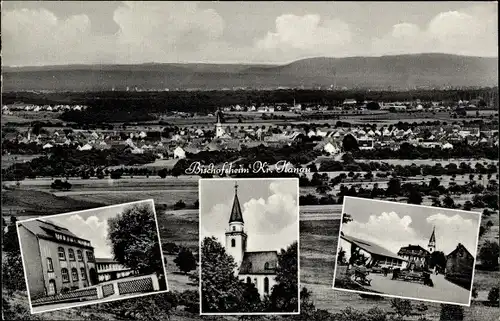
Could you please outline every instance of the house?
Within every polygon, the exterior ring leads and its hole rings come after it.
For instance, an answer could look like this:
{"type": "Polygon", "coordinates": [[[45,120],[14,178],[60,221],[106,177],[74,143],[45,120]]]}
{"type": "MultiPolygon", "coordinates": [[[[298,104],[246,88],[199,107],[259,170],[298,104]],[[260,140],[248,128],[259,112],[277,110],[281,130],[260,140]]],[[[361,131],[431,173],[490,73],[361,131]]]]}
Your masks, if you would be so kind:
{"type": "Polygon", "coordinates": [[[276,272],[278,261],[278,255],[277,251],[263,251],[253,252],[247,251],[247,235],[244,228],[244,223],[240,203],[238,198],[237,189],[238,185],[235,185],[235,191],[233,204],[230,216],[228,228],[225,233],[225,244],[226,252],[234,258],[237,266],[235,272],[239,279],[247,283],[253,283],[255,287],[258,291],[261,297],[265,295],[269,295],[272,288],[276,283],[276,272]]]}
{"type": "Polygon", "coordinates": [[[451,149],[449,150],[453,149],[453,145],[449,143],[446,143],[442,145],[441,148],[442,149],[451,149]]]}
{"type": "Polygon", "coordinates": [[[87,151],[92,150],[93,147],[88,143],[82,146],[78,146],[77,149],[80,151],[87,151]]]}
{"type": "Polygon", "coordinates": [[[97,269],[98,277],[99,282],[103,282],[117,279],[129,276],[136,273],[133,270],[121,264],[115,260],[111,258],[95,258],[95,264],[97,269]]]}
{"type": "Polygon", "coordinates": [[[329,142],[323,146],[323,150],[328,153],[328,154],[333,155],[337,154],[341,152],[341,149],[336,145],[338,144],[333,144],[329,142]]]}
{"type": "Polygon", "coordinates": [[[354,237],[348,236],[343,233],[341,233],[339,244],[339,252],[344,251],[344,258],[351,264],[363,265],[369,267],[376,265],[380,265],[400,268],[404,268],[407,266],[408,260],[399,256],[396,254],[374,243],[359,239],[354,237]]]}
{"type": "Polygon", "coordinates": [[[358,146],[360,150],[373,150],[374,148],[374,139],[369,137],[368,137],[365,136],[358,139],[358,146]]]}
{"type": "Polygon", "coordinates": [[[423,248],[419,245],[413,245],[409,244],[408,246],[403,247],[399,250],[397,254],[401,257],[408,260],[408,265],[411,266],[413,265],[420,268],[428,265],[428,263],[430,256],[430,252],[423,248]]]}
{"type": "Polygon", "coordinates": [[[42,146],[44,147],[41,148],[45,149],[49,149],[53,147],[53,145],[49,143],[46,144],[42,146]]]}
{"type": "Polygon", "coordinates": [[[474,265],[474,258],[472,254],[467,250],[463,244],[459,243],[455,249],[450,253],[446,257],[445,278],[453,282],[463,286],[469,289],[471,285],[473,273],[474,265]]]}
{"type": "Polygon", "coordinates": [[[49,221],[43,221],[38,219],[18,223],[18,233],[22,251],[21,251],[31,300],[41,297],[58,294],[64,289],[72,289],[89,287],[98,283],[98,277],[95,264],[94,251],[90,241],[78,237],[72,232],[66,228],[55,224],[49,221]]]}
{"type": "Polygon", "coordinates": [[[173,152],[174,156],[174,158],[182,159],[186,158],[186,154],[182,147],[179,146],[175,148],[173,152]]]}

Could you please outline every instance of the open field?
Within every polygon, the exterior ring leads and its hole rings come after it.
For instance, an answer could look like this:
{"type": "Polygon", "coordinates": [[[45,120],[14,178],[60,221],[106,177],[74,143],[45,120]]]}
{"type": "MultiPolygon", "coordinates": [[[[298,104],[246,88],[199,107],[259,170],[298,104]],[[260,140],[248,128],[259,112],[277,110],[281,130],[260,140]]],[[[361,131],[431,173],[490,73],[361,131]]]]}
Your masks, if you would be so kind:
{"type": "Polygon", "coordinates": [[[30,155],[20,155],[12,154],[10,155],[2,155],[1,162],[1,167],[2,169],[7,168],[14,164],[28,162],[38,157],[43,156],[38,154],[30,155]]]}

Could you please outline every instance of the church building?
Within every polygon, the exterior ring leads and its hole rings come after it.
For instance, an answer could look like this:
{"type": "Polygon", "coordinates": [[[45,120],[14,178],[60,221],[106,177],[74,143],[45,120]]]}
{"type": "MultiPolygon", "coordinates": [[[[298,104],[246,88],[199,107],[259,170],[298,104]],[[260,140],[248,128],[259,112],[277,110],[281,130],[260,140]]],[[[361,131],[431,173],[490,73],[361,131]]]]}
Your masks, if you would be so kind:
{"type": "Polygon", "coordinates": [[[215,134],[215,138],[230,138],[230,137],[226,131],[222,123],[222,112],[217,110],[216,115],[215,134]]]}
{"type": "Polygon", "coordinates": [[[237,193],[238,187],[236,183],[235,188],[235,194],[228,227],[225,234],[226,238],[226,242],[225,246],[227,253],[233,257],[236,263],[235,273],[241,281],[248,283],[253,283],[261,296],[270,295],[271,289],[276,283],[275,279],[276,275],[276,270],[278,262],[278,251],[259,251],[255,252],[247,251],[247,242],[248,236],[245,231],[243,218],[240,204],[237,193]]]}

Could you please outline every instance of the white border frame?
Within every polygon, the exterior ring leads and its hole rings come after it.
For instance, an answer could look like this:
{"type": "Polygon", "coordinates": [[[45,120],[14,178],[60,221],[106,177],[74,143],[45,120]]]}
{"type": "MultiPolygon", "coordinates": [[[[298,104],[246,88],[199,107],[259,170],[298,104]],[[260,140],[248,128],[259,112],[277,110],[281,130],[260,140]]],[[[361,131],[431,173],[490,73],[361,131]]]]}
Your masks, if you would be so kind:
{"type": "Polygon", "coordinates": [[[437,303],[455,305],[470,307],[472,294],[473,283],[474,279],[477,255],[478,255],[479,235],[480,225],[481,227],[482,214],[478,212],[450,209],[440,207],[436,207],[424,205],[409,204],[398,202],[389,201],[366,198],[345,196],[343,202],[339,232],[337,250],[335,260],[335,265],[332,288],[333,290],[355,293],[359,294],[376,295],[383,297],[397,298],[415,300],[419,301],[437,303]],[[347,199],[360,199],[365,201],[380,202],[394,204],[398,204],[404,206],[410,206],[424,208],[431,208],[435,210],[446,210],[479,215],[478,226],[476,233],[477,237],[475,246],[476,250],[476,254],[474,257],[473,267],[471,281],[471,286],[469,290],[469,297],[468,304],[435,300],[421,298],[400,296],[374,292],[368,292],[346,289],[335,287],[335,281],[336,277],[338,252],[340,247],[340,239],[342,231],[342,221],[344,213],[344,209],[347,199]]]}
{"type": "Polygon", "coordinates": [[[201,237],[201,202],[198,215],[199,219],[199,274],[199,316],[248,316],[279,315],[300,315],[301,310],[300,303],[300,294],[301,290],[300,275],[301,271],[300,266],[300,207],[299,203],[300,191],[298,178],[282,177],[273,178],[267,177],[269,178],[200,178],[198,184],[198,197],[200,200],[201,192],[201,181],[250,181],[254,180],[267,181],[272,181],[295,180],[297,188],[297,248],[297,274],[298,296],[298,312],[240,312],[242,313],[234,312],[214,312],[202,313],[202,290],[201,251],[202,238],[201,237]]]}
{"type": "Polygon", "coordinates": [[[18,234],[18,238],[22,263],[30,309],[30,314],[36,314],[67,309],[72,308],[110,302],[141,297],[163,293],[169,292],[170,291],[168,283],[167,272],[162,247],[156,211],[153,198],[139,201],[130,202],[101,207],[52,215],[43,216],[39,216],[16,222],[16,231],[18,234]],[[31,302],[31,298],[26,270],[22,248],[21,238],[19,236],[19,225],[24,222],[32,221],[40,219],[44,220],[50,218],[65,215],[73,215],[91,211],[101,210],[113,208],[120,206],[123,206],[135,204],[139,204],[142,203],[151,203],[156,224],[157,234],[165,278],[166,290],[158,291],[154,291],[149,293],[145,293],[132,296],[126,296],[122,298],[105,299],[89,301],[74,304],[68,303],[68,306],[40,311],[33,311],[33,307],[31,302]]]}

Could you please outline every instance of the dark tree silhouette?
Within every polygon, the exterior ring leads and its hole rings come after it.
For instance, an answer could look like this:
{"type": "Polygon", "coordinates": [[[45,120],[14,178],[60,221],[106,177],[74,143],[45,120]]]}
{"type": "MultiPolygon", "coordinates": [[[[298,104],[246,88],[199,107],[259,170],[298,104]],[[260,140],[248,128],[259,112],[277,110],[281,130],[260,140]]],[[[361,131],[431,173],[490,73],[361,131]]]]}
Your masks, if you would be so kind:
{"type": "Polygon", "coordinates": [[[186,274],[191,271],[195,269],[196,269],[197,264],[196,259],[193,254],[189,249],[185,248],[181,248],[181,249],[174,260],[174,261],[179,269],[181,271],[186,274]]]}

